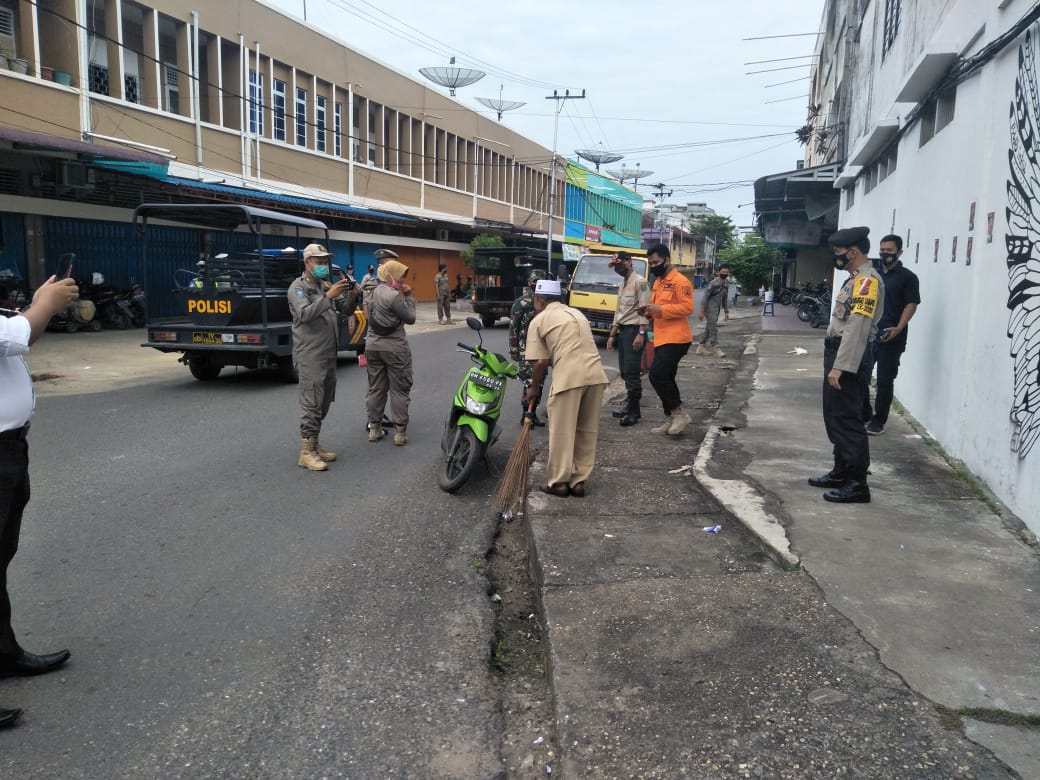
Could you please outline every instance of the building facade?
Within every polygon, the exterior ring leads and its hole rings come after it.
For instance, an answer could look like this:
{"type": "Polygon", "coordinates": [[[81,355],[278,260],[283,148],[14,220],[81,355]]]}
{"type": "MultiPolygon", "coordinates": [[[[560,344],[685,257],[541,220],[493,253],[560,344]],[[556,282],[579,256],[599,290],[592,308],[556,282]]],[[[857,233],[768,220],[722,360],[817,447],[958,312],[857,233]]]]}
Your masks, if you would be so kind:
{"type": "Polygon", "coordinates": [[[870,226],[873,249],[884,234],[897,233],[904,239],[903,263],[920,278],[922,303],[909,328],[909,342],[896,384],[897,397],[951,455],[967,464],[1034,531],[1040,531],[1040,285],[1040,159],[1036,145],[1040,136],[1040,7],[1031,0],[827,0],[821,26],[806,143],[806,166],[841,165],[834,184],[840,193],[839,224],[870,226]]]}
{"type": "MultiPolygon", "coordinates": [[[[230,0],[201,6],[181,0],[0,0],[0,50],[10,67],[0,71],[0,206],[4,264],[34,284],[58,262],[54,225],[71,221],[89,263],[103,265],[116,285],[132,281],[133,268],[126,256],[126,226],[134,206],[147,201],[240,201],[324,219],[346,263],[362,271],[378,246],[394,246],[416,266],[417,294],[431,299],[437,262],[448,262],[450,274],[467,272],[458,254],[478,232],[496,233],[510,243],[546,246],[552,152],[421,82],[344,45],[317,28],[255,0],[230,0]],[[123,225],[95,230],[95,223],[123,225]]],[[[557,164],[554,241],[564,239],[567,163],[557,164]]],[[[619,239],[630,228],[631,214],[612,215],[619,239]]]]}

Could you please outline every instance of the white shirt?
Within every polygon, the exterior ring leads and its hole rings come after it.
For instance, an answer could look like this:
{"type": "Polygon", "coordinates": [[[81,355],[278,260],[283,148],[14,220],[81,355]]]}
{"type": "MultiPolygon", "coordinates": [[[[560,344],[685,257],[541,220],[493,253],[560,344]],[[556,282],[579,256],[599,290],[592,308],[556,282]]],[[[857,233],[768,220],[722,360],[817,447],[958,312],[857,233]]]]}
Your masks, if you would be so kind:
{"type": "Polygon", "coordinates": [[[29,321],[23,315],[9,318],[0,316],[0,432],[21,428],[28,422],[34,410],[35,398],[30,372],[22,356],[28,352],[31,329],[29,321]]]}

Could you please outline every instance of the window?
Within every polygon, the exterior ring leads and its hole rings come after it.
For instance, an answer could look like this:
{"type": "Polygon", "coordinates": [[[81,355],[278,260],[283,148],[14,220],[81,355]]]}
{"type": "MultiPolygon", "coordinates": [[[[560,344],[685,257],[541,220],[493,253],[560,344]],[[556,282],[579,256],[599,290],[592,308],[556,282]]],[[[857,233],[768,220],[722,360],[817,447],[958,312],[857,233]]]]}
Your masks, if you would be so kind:
{"type": "Polygon", "coordinates": [[[263,124],[263,74],[250,68],[248,89],[249,101],[249,115],[248,120],[249,134],[263,135],[264,131],[263,124]]]}
{"type": "Polygon", "coordinates": [[[140,103],[140,98],[138,78],[136,75],[130,75],[128,74],[124,76],[124,82],[125,98],[127,102],[134,103],[140,103]]]}
{"type": "Polygon", "coordinates": [[[318,152],[326,152],[326,108],[327,100],[325,96],[316,96],[315,111],[316,141],[315,147],[318,152]]]}
{"type": "Polygon", "coordinates": [[[307,146],[307,90],[297,87],[296,92],[295,108],[296,144],[305,147],[307,146]]]}
{"type": "Polygon", "coordinates": [[[334,154],[338,157],[342,157],[342,104],[338,102],[334,106],[334,154]]]}
{"type": "Polygon", "coordinates": [[[900,10],[901,0],[885,0],[885,6],[883,30],[883,43],[882,52],[883,58],[891,47],[898,32],[900,17],[900,10]]]}
{"type": "Polygon", "coordinates": [[[163,68],[165,85],[166,111],[173,113],[179,113],[179,72],[175,64],[169,63],[164,63],[163,68]]]}
{"type": "Polygon", "coordinates": [[[89,91],[105,95],[109,95],[109,72],[107,67],[96,63],[90,63],[88,72],[89,76],[89,91]]]}
{"type": "Polygon", "coordinates": [[[286,141],[286,82],[278,79],[273,79],[273,136],[275,140],[282,141],[286,141]]]}
{"type": "Polygon", "coordinates": [[[956,87],[954,86],[931,100],[923,108],[920,119],[921,125],[919,146],[923,146],[952,121],[955,113],[956,97],[956,87]]]}

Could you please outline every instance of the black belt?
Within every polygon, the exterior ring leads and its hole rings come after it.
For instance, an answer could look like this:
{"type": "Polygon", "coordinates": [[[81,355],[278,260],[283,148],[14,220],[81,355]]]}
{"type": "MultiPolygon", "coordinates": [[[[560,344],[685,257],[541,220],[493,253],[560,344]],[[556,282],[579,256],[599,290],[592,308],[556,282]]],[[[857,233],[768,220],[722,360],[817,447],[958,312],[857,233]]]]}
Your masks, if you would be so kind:
{"type": "Polygon", "coordinates": [[[27,423],[20,428],[7,430],[0,433],[0,440],[16,440],[16,441],[25,439],[30,427],[30,423],[27,423]]]}
{"type": "Polygon", "coordinates": [[[619,329],[622,328],[633,328],[646,327],[636,323],[634,324],[629,324],[619,325],[619,329]]]}
{"type": "Polygon", "coordinates": [[[824,345],[825,349],[839,349],[841,341],[841,337],[839,336],[837,337],[826,337],[824,340],[824,345]]]}

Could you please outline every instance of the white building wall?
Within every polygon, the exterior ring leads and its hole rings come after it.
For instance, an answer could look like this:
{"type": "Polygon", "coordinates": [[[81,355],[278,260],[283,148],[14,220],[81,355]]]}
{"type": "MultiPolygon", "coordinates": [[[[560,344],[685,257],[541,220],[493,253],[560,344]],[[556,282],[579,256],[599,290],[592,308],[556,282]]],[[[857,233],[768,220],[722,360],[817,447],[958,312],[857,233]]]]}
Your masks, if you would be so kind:
{"type": "MultiPolygon", "coordinates": [[[[1014,121],[1013,107],[1022,35],[993,60],[957,87],[954,120],[921,147],[920,123],[910,126],[899,141],[897,169],[867,194],[862,176],[857,180],[853,204],[843,192],[840,226],[869,225],[874,256],[880,237],[893,230],[906,240],[902,262],[920,277],[922,303],[912,323],[895,390],[897,397],[951,455],[964,461],[1035,532],[1040,532],[1040,440],[1028,450],[1013,451],[1013,440],[1024,428],[1013,425],[1010,415],[1015,405],[1015,367],[1009,335],[1009,274],[1006,246],[1009,166],[1008,153],[1014,121]],[[988,237],[987,216],[993,214],[992,238],[988,237]],[[971,263],[966,262],[968,240],[972,243],[971,263]],[[968,225],[974,203],[974,227],[968,225]]],[[[1035,4],[1030,0],[984,3],[974,0],[902,0],[905,15],[892,50],[880,63],[883,0],[867,5],[858,47],[878,54],[860,58],[854,76],[850,149],[884,116],[899,115],[902,122],[912,105],[893,103],[907,71],[925,48],[946,47],[952,41],[970,56],[1018,22],[1035,4]]],[[[1036,374],[1040,349],[1040,246],[1033,248],[1033,314],[1019,334],[1031,344],[1033,411],[1020,418],[1040,426],[1040,374],[1036,374]]],[[[1040,25],[1032,25],[1035,67],[1040,74],[1040,25]]],[[[1040,213],[1040,183],[1031,206],[1040,213]]],[[[1040,219],[1036,219],[1034,240],[1040,243],[1040,219]]]]}

